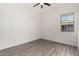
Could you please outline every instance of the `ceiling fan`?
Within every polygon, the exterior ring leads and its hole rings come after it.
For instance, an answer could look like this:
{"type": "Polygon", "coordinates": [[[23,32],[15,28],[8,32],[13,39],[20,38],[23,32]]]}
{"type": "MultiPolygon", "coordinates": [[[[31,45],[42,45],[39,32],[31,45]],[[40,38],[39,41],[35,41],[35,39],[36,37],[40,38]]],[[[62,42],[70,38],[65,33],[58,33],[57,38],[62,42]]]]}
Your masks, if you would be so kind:
{"type": "Polygon", "coordinates": [[[38,3],[33,6],[34,7],[35,7],[39,5],[41,6],[41,9],[43,9],[43,5],[50,6],[52,5],[48,3],[38,3]]]}

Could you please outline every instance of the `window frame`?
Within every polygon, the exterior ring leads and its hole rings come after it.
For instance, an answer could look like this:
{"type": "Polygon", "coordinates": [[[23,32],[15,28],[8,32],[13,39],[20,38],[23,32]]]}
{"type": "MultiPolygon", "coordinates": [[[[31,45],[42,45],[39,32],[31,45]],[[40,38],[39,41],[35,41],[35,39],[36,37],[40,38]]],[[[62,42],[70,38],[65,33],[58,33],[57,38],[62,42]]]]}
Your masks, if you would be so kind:
{"type": "MultiPolygon", "coordinates": [[[[72,13],[68,13],[60,15],[60,31],[63,32],[74,32],[75,30],[75,13],[73,11],[72,13]],[[68,16],[69,15],[73,15],[73,19],[74,23],[72,24],[73,26],[73,31],[67,30],[69,31],[63,31],[62,26],[65,26],[63,25],[62,24],[62,17],[64,16],[68,16]]],[[[70,23],[69,25],[71,25],[70,23]]]]}

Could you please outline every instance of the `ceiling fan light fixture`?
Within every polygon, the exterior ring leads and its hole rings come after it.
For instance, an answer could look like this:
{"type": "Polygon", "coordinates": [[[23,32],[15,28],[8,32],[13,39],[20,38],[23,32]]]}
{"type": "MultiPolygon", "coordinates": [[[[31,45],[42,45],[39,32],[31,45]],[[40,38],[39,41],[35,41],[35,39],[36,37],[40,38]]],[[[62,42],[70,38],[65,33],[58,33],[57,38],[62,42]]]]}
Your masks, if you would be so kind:
{"type": "Polygon", "coordinates": [[[39,5],[41,6],[41,9],[43,9],[43,5],[51,6],[51,4],[49,3],[38,3],[33,6],[34,7],[35,7],[39,5]]]}

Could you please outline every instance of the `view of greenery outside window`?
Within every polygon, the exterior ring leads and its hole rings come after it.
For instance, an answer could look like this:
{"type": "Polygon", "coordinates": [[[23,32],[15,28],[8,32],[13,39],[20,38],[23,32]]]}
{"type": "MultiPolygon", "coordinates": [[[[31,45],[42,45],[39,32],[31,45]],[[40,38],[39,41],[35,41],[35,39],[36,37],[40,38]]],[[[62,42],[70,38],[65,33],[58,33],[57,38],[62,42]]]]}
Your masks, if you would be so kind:
{"type": "Polygon", "coordinates": [[[69,13],[71,14],[66,14],[61,16],[61,31],[64,32],[74,32],[74,20],[75,18],[74,13],[69,13]]]}

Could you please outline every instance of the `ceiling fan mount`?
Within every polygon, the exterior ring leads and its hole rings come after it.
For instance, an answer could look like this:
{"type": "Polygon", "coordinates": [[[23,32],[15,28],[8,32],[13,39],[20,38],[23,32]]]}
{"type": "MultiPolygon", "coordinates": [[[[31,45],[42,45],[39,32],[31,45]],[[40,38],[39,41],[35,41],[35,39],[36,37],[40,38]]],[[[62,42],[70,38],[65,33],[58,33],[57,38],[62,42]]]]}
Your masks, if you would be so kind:
{"type": "Polygon", "coordinates": [[[39,5],[41,6],[41,9],[43,9],[43,5],[50,6],[52,5],[49,3],[38,3],[33,6],[34,7],[35,7],[39,5]]]}

